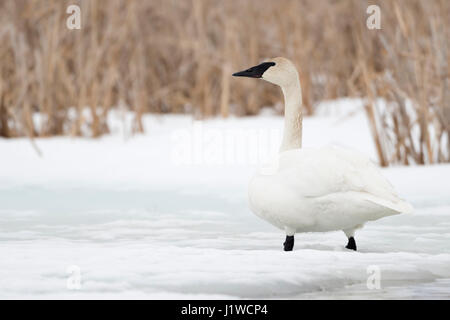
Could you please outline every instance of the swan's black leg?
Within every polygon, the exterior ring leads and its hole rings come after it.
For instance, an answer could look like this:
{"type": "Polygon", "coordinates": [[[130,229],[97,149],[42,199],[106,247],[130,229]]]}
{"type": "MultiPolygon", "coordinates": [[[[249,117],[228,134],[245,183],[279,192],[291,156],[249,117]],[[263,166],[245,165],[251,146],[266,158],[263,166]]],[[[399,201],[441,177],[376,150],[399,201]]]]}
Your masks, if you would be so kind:
{"type": "Polygon", "coordinates": [[[286,236],[286,239],[284,243],[284,251],[292,251],[294,246],[294,236],[286,236]]]}
{"type": "Polygon", "coordinates": [[[348,239],[348,243],[346,247],[348,249],[355,250],[356,252],[357,248],[356,243],[354,237],[349,237],[348,239]]]}

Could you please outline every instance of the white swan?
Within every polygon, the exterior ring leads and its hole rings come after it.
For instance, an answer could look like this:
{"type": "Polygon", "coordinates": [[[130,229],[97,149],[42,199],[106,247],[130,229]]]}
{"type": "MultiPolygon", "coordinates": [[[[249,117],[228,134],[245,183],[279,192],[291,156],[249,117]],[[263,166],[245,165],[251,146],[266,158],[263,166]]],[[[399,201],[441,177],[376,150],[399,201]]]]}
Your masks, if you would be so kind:
{"type": "Polygon", "coordinates": [[[297,70],[291,61],[285,58],[278,57],[246,70],[232,74],[235,76],[261,78],[281,87],[285,102],[285,120],[283,140],[277,162],[272,171],[262,171],[254,176],[249,183],[249,200],[251,210],[258,216],[286,232],[285,251],[292,251],[294,244],[294,233],[299,232],[321,232],[343,230],[349,240],[346,248],[356,250],[354,235],[356,229],[362,227],[365,222],[396,214],[412,212],[412,206],[399,198],[391,185],[381,174],[378,168],[366,157],[356,152],[336,147],[325,147],[317,149],[301,149],[302,135],[302,100],[300,83],[297,70]]]}

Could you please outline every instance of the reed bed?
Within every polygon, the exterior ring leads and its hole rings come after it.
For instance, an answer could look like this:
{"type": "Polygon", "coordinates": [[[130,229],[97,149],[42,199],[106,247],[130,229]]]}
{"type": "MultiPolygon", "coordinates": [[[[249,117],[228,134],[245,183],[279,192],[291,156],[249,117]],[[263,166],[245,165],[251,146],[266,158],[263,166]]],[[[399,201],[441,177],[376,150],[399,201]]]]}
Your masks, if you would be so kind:
{"type": "Polygon", "coordinates": [[[75,1],[53,0],[5,0],[0,2],[0,131],[1,137],[46,137],[56,135],[82,135],[96,137],[108,132],[106,117],[110,109],[120,107],[135,111],[135,132],[143,132],[142,117],[143,113],[188,113],[197,118],[234,115],[241,116],[257,114],[262,106],[273,106],[281,113],[279,93],[276,88],[253,81],[234,81],[230,76],[232,72],[255,64],[268,57],[285,56],[294,61],[300,70],[306,115],[314,113],[314,104],[320,100],[351,96],[364,98],[381,165],[448,162],[450,158],[449,38],[450,4],[447,0],[414,0],[376,1],[381,8],[382,30],[368,30],[366,26],[366,8],[375,1],[356,0],[339,1],[247,0],[188,0],[184,1],[98,0],[75,1]],[[66,29],[66,7],[71,4],[79,4],[82,14],[82,30],[66,29]]]}

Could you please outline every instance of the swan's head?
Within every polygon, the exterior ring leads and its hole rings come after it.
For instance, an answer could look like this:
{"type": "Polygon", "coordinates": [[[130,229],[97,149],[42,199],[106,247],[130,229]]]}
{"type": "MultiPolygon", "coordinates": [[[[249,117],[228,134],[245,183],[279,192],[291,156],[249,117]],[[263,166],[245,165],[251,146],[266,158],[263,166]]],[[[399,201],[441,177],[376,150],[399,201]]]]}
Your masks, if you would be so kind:
{"type": "Polygon", "coordinates": [[[238,72],[233,74],[233,76],[244,77],[256,78],[260,78],[277,85],[281,87],[289,86],[289,85],[298,81],[298,73],[296,68],[294,64],[289,60],[285,58],[281,57],[276,57],[278,58],[271,59],[260,64],[243,71],[238,72]]]}

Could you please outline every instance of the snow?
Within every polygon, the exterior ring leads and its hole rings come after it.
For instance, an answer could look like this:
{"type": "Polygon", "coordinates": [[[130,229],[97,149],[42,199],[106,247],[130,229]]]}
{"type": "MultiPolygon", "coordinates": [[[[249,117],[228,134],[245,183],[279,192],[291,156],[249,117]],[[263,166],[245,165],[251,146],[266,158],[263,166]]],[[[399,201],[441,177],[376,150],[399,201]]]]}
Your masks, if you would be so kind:
{"type": "MultiPolygon", "coordinates": [[[[261,116],[249,118],[214,119],[201,122],[186,116],[145,116],[146,135],[128,135],[132,115],[110,114],[112,134],[98,139],[60,137],[35,140],[43,156],[38,156],[27,139],[0,140],[0,298],[127,299],[225,299],[234,298],[347,299],[450,298],[450,165],[382,169],[401,195],[415,206],[415,214],[393,216],[371,223],[355,234],[359,252],[345,250],[346,238],[342,232],[297,234],[293,252],[282,252],[284,234],[250,213],[247,202],[247,183],[256,168],[276,153],[281,139],[283,119],[265,111],[261,116]],[[80,269],[81,289],[71,289],[66,285],[74,276],[66,271],[72,267],[80,269]],[[366,285],[375,270],[380,276],[380,289],[366,285]]],[[[350,106],[344,114],[330,109],[334,102],[323,103],[318,115],[304,120],[304,146],[310,147],[335,144],[358,150],[377,160],[364,113],[355,101],[348,100],[335,102],[350,106]]]]}

